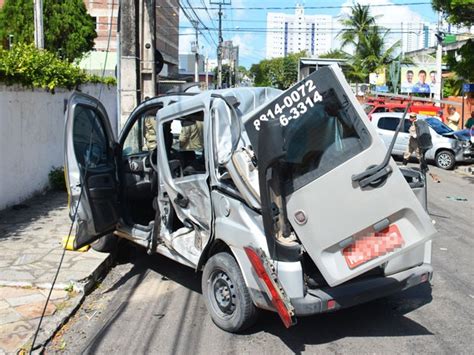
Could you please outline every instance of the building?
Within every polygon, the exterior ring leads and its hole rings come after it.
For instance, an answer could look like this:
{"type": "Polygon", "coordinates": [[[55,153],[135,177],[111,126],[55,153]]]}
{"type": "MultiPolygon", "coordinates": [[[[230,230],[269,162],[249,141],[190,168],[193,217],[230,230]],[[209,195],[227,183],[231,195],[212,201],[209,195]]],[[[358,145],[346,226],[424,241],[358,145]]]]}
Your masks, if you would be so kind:
{"type": "Polygon", "coordinates": [[[333,17],[326,15],[305,15],[303,5],[297,5],[294,14],[277,13],[269,12],[267,16],[266,56],[268,59],[276,57],[283,57],[290,53],[305,51],[311,56],[318,56],[331,50],[333,42],[333,38],[336,34],[333,28],[333,17]]]}

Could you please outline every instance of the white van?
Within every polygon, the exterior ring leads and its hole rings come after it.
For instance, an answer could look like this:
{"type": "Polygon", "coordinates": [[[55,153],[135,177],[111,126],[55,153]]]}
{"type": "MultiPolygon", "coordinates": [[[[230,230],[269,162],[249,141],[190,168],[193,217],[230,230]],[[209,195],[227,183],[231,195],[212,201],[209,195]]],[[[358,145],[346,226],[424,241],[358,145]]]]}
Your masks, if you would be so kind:
{"type": "Polygon", "coordinates": [[[113,135],[105,109],[98,100],[77,92],[69,99],[65,132],[67,184],[70,198],[70,215],[76,223],[75,248],[100,240],[97,248],[104,250],[117,238],[125,238],[145,247],[151,253],[160,253],[197,271],[202,270],[202,292],[210,315],[217,326],[227,331],[238,332],[253,324],[258,308],[277,311],[286,327],[295,324],[296,318],[344,308],[415,286],[431,279],[431,238],[435,231],[430,219],[394,161],[390,159],[387,150],[352,93],[338,66],[320,69],[285,92],[269,88],[241,88],[159,97],[142,103],[131,115],[118,139],[113,135]],[[192,135],[193,147],[182,143],[192,135]]]}

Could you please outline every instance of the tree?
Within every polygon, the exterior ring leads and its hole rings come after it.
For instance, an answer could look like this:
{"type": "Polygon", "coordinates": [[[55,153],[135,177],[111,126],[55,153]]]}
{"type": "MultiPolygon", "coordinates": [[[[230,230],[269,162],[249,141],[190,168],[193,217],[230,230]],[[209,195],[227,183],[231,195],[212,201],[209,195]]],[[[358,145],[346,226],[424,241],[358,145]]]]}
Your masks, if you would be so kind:
{"type": "Polygon", "coordinates": [[[328,52],[318,56],[320,57],[318,58],[340,59],[347,59],[351,56],[350,55],[342,50],[338,49],[333,49],[328,52]]]}
{"type": "Polygon", "coordinates": [[[349,47],[353,47],[354,51],[353,55],[348,55],[349,68],[347,69],[346,74],[350,80],[357,82],[365,82],[369,74],[385,66],[393,61],[395,52],[401,43],[398,41],[388,48],[386,48],[387,37],[390,31],[375,24],[376,18],[370,15],[370,7],[357,4],[352,7],[349,17],[341,21],[344,27],[338,35],[342,40],[342,48],[349,47]]]}
{"type": "Polygon", "coordinates": [[[290,53],[285,57],[281,57],[270,59],[261,60],[258,64],[253,64],[250,69],[250,73],[254,76],[254,80],[255,86],[270,86],[285,90],[297,81],[298,73],[298,67],[299,59],[307,55],[305,51],[297,53],[290,53]]]}
{"type": "Polygon", "coordinates": [[[345,27],[339,32],[338,36],[340,36],[342,40],[341,47],[344,48],[351,45],[355,47],[355,51],[357,52],[359,43],[361,43],[361,41],[366,35],[370,28],[375,25],[376,18],[370,15],[370,10],[369,6],[364,6],[357,3],[351,9],[351,13],[348,18],[342,19],[341,24],[345,27]]]}
{"type": "Polygon", "coordinates": [[[462,24],[468,26],[474,25],[474,0],[432,0],[432,6],[436,11],[440,11],[448,15],[448,22],[455,24],[462,24]]]}
{"type": "MultiPolygon", "coordinates": [[[[45,49],[57,54],[71,62],[79,58],[85,53],[91,50],[94,45],[94,40],[97,36],[93,19],[87,12],[83,0],[43,0],[43,21],[45,45],[45,49]]],[[[0,43],[6,43],[9,35],[13,35],[14,43],[34,43],[34,21],[33,0],[6,0],[0,12],[0,43]]]]}

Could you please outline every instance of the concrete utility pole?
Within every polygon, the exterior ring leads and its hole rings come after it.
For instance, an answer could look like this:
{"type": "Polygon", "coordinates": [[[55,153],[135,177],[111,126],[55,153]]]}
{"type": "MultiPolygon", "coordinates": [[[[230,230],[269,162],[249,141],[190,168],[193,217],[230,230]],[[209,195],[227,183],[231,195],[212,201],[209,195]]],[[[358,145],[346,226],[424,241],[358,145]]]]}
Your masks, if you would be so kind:
{"type": "MultiPolygon", "coordinates": [[[[441,12],[438,12],[438,19],[437,34],[436,36],[437,40],[436,63],[436,81],[434,99],[437,100],[441,100],[442,75],[442,44],[443,38],[441,31],[441,25],[442,17],[441,12]]],[[[436,105],[441,106],[438,102],[436,105]]]]}
{"type": "Polygon", "coordinates": [[[140,31],[139,40],[141,64],[140,71],[141,102],[142,101],[156,96],[157,92],[156,67],[155,63],[156,41],[155,35],[156,31],[155,0],[145,0],[140,2],[140,21],[139,25],[140,31]]]}
{"type": "Polygon", "coordinates": [[[199,22],[195,20],[191,22],[195,30],[195,41],[193,45],[192,43],[192,47],[191,51],[195,53],[195,76],[194,80],[197,84],[199,81],[199,51],[198,32],[198,26],[199,22]]]}
{"type": "Polygon", "coordinates": [[[45,48],[44,47],[44,42],[43,19],[43,1],[41,0],[33,0],[34,2],[34,31],[35,47],[41,49],[45,48]]]}
{"type": "Polygon", "coordinates": [[[156,5],[154,0],[121,0],[120,5],[120,9],[119,58],[119,67],[120,121],[122,127],[131,113],[137,106],[141,102],[148,98],[156,96],[157,92],[157,80],[155,60],[156,41],[155,38],[155,25],[156,21],[155,12],[156,5]]]}
{"type": "Polygon", "coordinates": [[[223,40],[222,33],[222,6],[225,5],[231,5],[231,0],[210,0],[210,4],[213,5],[217,5],[219,6],[219,10],[218,14],[219,18],[219,35],[217,52],[218,68],[218,80],[217,87],[218,89],[222,88],[222,44],[223,40]]]}
{"type": "Polygon", "coordinates": [[[119,80],[120,85],[119,89],[120,99],[120,127],[123,127],[128,117],[141,100],[139,76],[140,71],[139,50],[138,18],[139,10],[138,2],[134,0],[121,0],[120,7],[120,30],[119,37],[120,41],[119,46],[120,49],[119,58],[120,63],[119,80]]]}

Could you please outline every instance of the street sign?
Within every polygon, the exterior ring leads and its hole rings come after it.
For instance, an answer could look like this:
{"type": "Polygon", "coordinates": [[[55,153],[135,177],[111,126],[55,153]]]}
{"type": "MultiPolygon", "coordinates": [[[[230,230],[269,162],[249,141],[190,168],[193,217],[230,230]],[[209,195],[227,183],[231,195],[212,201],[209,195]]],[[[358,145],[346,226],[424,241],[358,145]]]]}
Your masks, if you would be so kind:
{"type": "Polygon", "coordinates": [[[474,92],[474,83],[467,83],[463,84],[463,93],[470,93],[474,92]]]}

